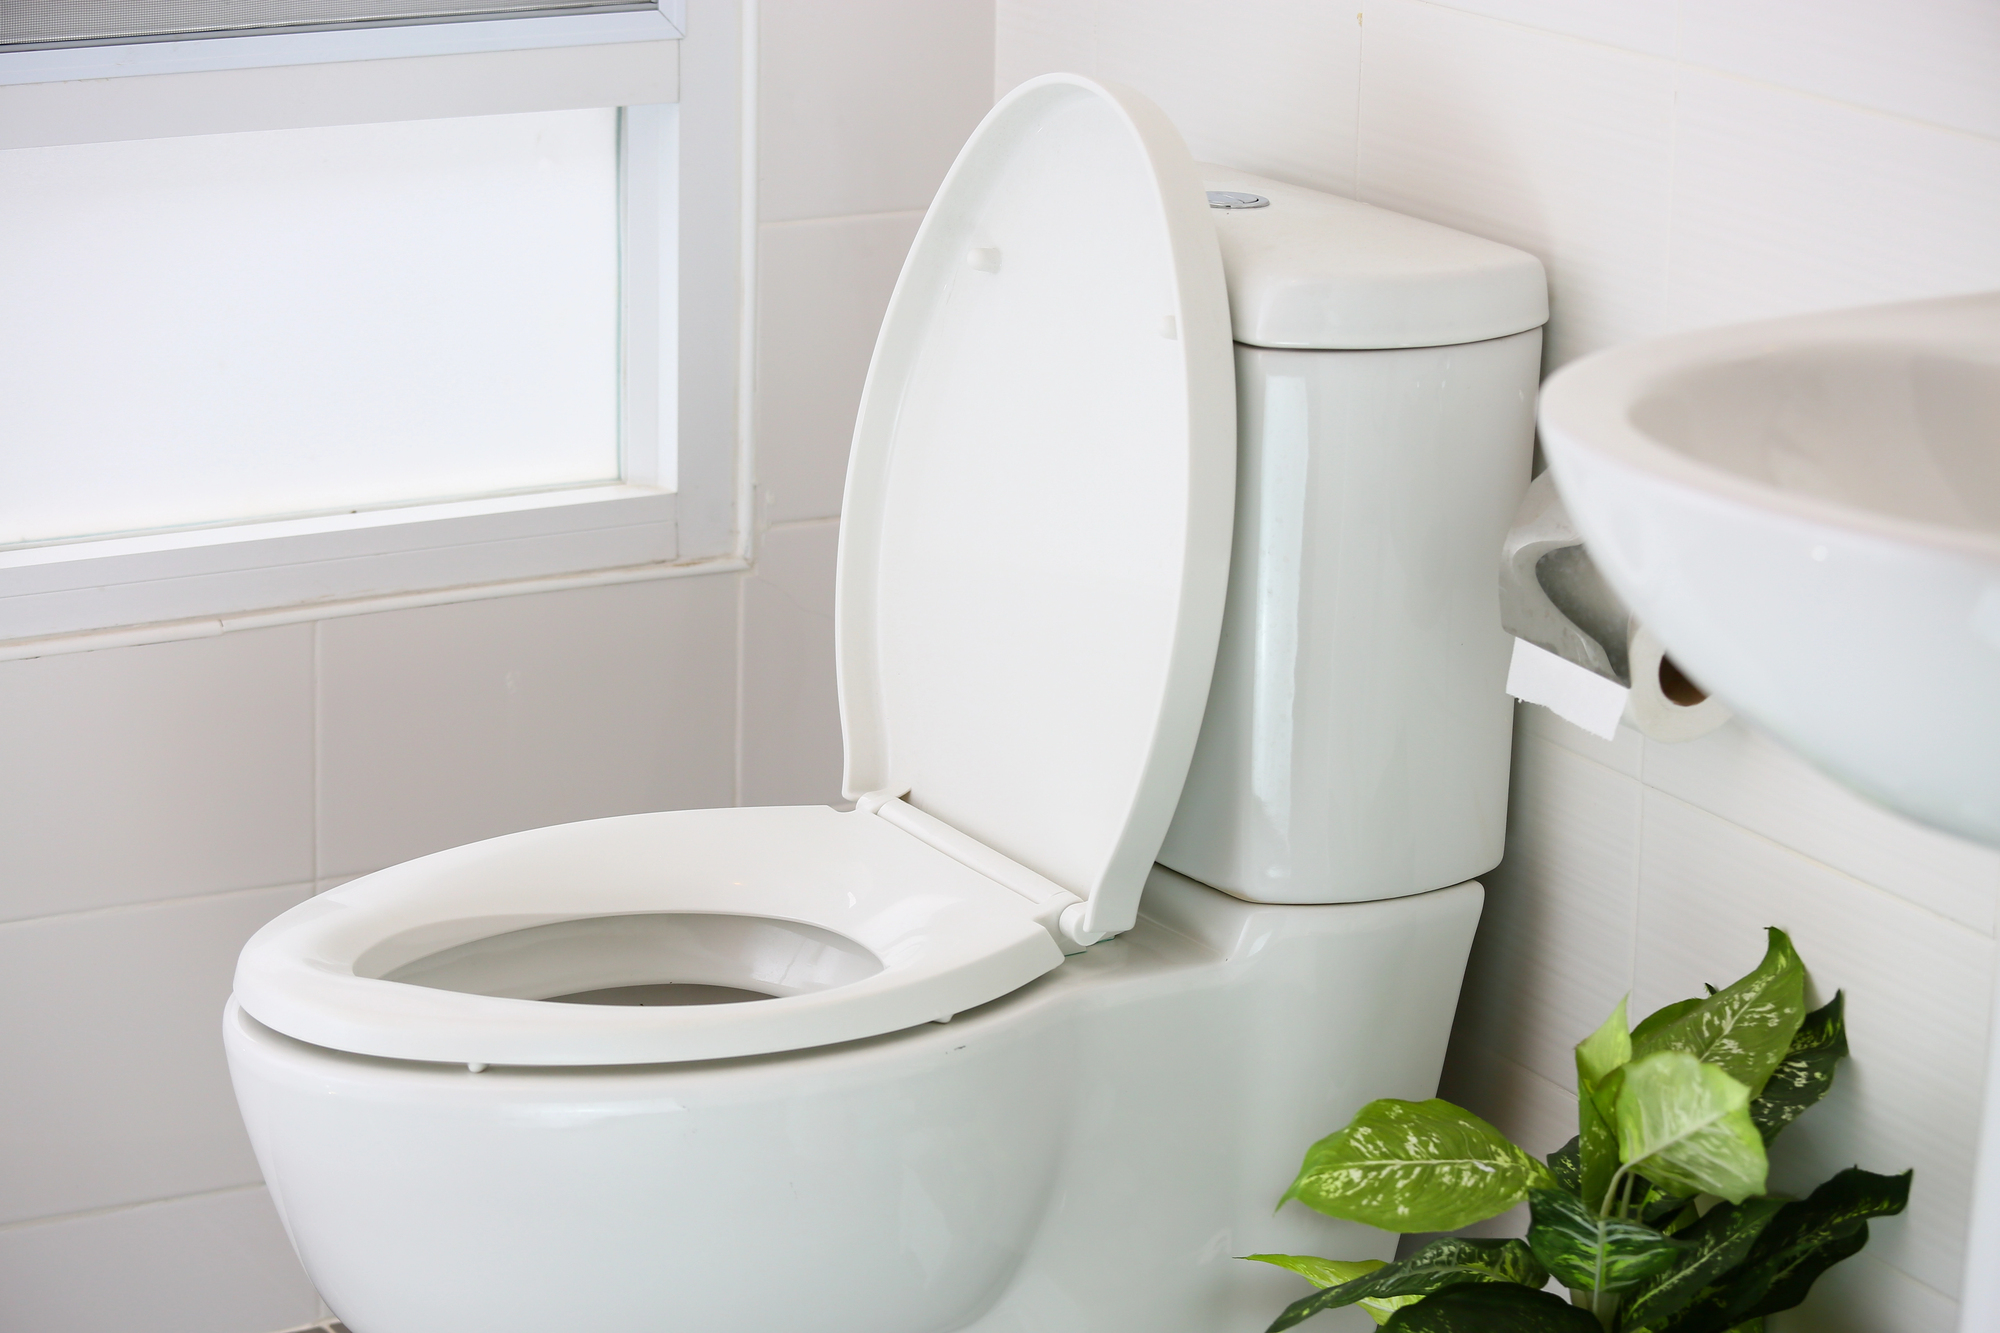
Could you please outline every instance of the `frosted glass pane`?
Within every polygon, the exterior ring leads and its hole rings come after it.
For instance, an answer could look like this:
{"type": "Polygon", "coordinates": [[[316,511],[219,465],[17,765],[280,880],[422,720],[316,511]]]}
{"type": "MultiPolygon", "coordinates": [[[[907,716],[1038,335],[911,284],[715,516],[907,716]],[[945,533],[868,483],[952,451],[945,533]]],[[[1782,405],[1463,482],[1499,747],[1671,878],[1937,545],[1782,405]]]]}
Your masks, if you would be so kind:
{"type": "Polygon", "coordinates": [[[0,151],[0,544],[559,487],[617,477],[617,113],[602,109],[0,151]]]}

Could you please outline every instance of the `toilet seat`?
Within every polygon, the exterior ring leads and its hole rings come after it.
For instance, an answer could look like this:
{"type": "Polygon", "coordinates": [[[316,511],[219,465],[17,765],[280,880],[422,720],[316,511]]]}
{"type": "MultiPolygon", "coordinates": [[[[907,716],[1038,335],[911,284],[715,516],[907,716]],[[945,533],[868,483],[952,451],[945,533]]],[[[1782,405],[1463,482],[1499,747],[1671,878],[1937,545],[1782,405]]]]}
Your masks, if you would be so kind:
{"type": "Polygon", "coordinates": [[[1059,964],[1063,953],[1128,928],[1182,788],[1207,696],[1225,596],[1234,502],[1234,364],[1221,258],[1199,175],[1176,131],[1144,97],[1073,76],[1050,74],[1008,94],[974,133],[927,214],[890,302],[859,410],[843,511],[836,598],[836,660],[851,815],[816,807],[720,810],[624,817],[520,833],[436,854],[348,883],[290,911],[252,938],[239,960],[235,996],[249,1016],[291,1038],[363,1055],[472,1064],[581,1065],[717,1059],[845,1042],[940,1019],[1008,993],[1059,964]],[[732,985],[773,1000],[661,1008],[545,1001],[636,984],[732,985]]]}
{"type": "MultiPolygon", "coordinates": [[[[1063,955],[1027,900],[871,813],[840,814],[827,807],[764,807],[635,815],[530,830],[436,853],[321,894],[258,931],[240,956],[235,986],[238,1003],[259,1022],[302,1041],[364,1055],[450,1063],[576,1066],[716,1059],[833,1044],[940,1020],[1010,992],[1061,963],[1063,955]],[[797,992],[758,1002],[651,1007],[541,1002],[544,998],[469,993],[387,977],[460,946],[556,923],[625,918],[640,914],[707,915],[805,925],[865,951],[859,977],[823,987],[791,987],[776,969],[735,979],[746,988],[797,992]]],[[[618,972],[615,960],[576,990],[666,979],[618,972]]],[[[731,978],[683,973],[676,980],[728,984],[731,978]]]]}

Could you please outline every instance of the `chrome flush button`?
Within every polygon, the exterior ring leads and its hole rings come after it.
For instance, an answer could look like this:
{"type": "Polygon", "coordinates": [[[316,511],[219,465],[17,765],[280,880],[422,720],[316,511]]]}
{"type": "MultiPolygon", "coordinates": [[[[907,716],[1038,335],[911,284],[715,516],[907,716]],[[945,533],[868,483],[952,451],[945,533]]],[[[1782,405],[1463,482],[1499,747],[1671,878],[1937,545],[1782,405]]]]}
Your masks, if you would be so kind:
{"type": "Polygon", "coordinates": [[[1270,201],[1265,197],[1251,193],[1211,191],[1207,193],[1209,207],[1219,209],[1250,209],[1267,207],[1270,201]]]}

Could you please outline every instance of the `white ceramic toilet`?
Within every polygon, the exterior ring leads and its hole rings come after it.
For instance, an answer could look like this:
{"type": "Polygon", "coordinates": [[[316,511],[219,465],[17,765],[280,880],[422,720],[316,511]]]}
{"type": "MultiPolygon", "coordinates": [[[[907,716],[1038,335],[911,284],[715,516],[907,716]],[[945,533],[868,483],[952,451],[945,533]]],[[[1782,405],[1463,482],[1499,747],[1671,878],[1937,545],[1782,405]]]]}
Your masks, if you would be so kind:
{"type": "Polygon", "coordinates": [[[310,1276],[353,1333],[1139,1333],[1260,1330],[1299,1287],[1290,1275],[1232,1257],[1260,1250],[1386,1256],[1391,1237],[1275,1204],[1306,1146],[1372,1098],[1433,1092],[1482,893],[1474,882],[1501,854],[1510,718],[1496,589],[1498,545],[1525,484],[1545,287],[1532,257],[1426,223],[1237,173],[1199,171],[1162,115],[1135,94],[1054,75],[1016,89],[974,134],[925,221],[885,319],[856,430],[839,556],[837,645],[850,814],[819,807],[704,810],[613,818],[520,833],[431,855],[328,891],[271,922],[243,950],[224,1030],[237,1095],[270,1190],[310,1276]]]}

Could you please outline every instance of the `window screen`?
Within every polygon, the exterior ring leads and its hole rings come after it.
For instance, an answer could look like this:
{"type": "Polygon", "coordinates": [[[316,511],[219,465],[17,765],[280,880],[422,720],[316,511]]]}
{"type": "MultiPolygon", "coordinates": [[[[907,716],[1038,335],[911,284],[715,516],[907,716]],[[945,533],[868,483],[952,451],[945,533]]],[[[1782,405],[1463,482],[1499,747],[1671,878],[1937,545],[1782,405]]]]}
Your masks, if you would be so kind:
{"type": "Polygon", "coordinates": [[[653,0],[614,2],[599,0],[436,0],[426,3],[405,0],[247,0],[0,0],[0,49],[105,44],[268,33],[312,29],[649,10],[657,7],[653,0]]]}
{"type": "Polygon", "coordinates": [[[608,108],[0,151],[0,480],[0,545],[407,504],[614,481],[618,475],[618,112],[608,108]]]}

